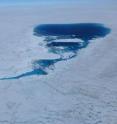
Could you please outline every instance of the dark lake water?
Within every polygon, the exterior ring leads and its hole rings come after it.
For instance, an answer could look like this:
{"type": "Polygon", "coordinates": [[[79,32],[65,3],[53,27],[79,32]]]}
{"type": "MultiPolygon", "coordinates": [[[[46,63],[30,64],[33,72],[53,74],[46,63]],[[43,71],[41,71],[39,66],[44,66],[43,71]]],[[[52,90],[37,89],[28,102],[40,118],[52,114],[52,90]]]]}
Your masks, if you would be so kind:
{"type": "Polygon", "coordinates": [[[94,23],[82,23],[78,24],[46,24],[37,26],[34,30],[35,34],[35,35],[50,36],[64,36],[68,37],[66,36],[73,38],[78,38],[84,40],[89,40],[100,37],[105,37],[110,31],[110,29],[106,27],[105,28],[102,24],[94,23]]]}
{"type": "Polygon", "coordinates": [[[111,30],[103,25],[104,24],[92,23],[80,23],[78,24],[43,24],[38,26],[34,28],[34,35],[38,37],[43,37],[45,38],[43,42],[46,43],[45,48],[49,49],[48,50],[48,52],[56,54],[60,56],[60,58],[56,59],[49,59],[35,60],[33,63],[32,67],[32,71],[26,72],[23,73],[17,76],[5,78],[1,78],[1,80],[10,79],[17,79],[28,76],[37,75],[46,75],[48,74],[48,70],[53,70],[56,63],[62,61],[66,61],[71,59],[77,56],[78,51],[83,48],[86,48],[90,42],[90,40],[94,40],[98,38],[102,38],[109,34],[111,30]]]}

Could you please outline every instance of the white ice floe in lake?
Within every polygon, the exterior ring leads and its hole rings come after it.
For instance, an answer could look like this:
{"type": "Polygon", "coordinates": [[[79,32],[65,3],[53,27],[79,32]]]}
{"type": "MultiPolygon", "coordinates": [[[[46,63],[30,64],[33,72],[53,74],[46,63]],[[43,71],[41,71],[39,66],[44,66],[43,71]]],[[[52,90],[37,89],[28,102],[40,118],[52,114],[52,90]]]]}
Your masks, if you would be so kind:
{"type": "Polygon", "coordinates": [[[85,41],[75,38],[73,39],[58,39],[53,41],[58,42],[64,42],[62,41],[67,42],[77,42],[81,43],[85,41]]]}
{"type": "Polygon", "coordinates": [[[117,50],[117,27],[115,15],[117,15],[117,8],[112,6],[101,7],[97,6],[93,7],[85,7],[77,5],[65,6],[59,6],[53,7],[48,5],[49,6],[34,6],[5,7],[1,7],[0,10],[0,77],[19,75],[23,72],[27,72],[31,70],[32,64],[35,60],[44,59],[48,59],[59,58],[59,56],[52,53],[48,53],[47,49],[43,45],[43,38],[37,37],[33,35],[33,29],[36,25],[50,23],[72,23],[91,22],[102,23],[111,29],[111,33],[105,37],[94,40],[92,40],[88,47],[83,49],[79,51],[77,57],[65,62],[60,62],[56,64],[56,68],[47,75],[38,76],[38,75],[23,78],[14,80],[0,80],[0,124],[53,124],[51,123],[60,124],[117,124],[117,56],[116,52],[117,50]]]}

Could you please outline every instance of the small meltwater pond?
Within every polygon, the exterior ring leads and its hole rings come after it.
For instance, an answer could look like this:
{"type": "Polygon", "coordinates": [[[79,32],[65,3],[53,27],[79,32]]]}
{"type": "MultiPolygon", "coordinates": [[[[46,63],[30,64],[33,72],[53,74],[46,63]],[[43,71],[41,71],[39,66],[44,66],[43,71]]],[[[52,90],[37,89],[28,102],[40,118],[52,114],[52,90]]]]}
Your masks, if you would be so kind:
{"type": "Polygon", "coordinates": [[[1,78],[0,80],[13,79],[17,79],[28,76],[39,75],[47,75],[49,71],[54,69],[54,65],[59,62],[69,60],[77,56],[78,51],[83,48],[86,48],[90,42],[90,40],[94,40],[98,38],[102,38],[109,34],[111,30],[103,25],[104,24],[92,23],[79,23],[77,24],[43,24],[38,26],[34,28],[34,35],[38,37],[44,37],[44,39],[43,43],[45,44],[45,48],[49,50],[47,52],[56,54],[60,56],[58,59],[46,59],[36,60],[33,62],[32,69],[30,72],[25,72],[21,74],[16,76],[10,77],[1,78]]]}

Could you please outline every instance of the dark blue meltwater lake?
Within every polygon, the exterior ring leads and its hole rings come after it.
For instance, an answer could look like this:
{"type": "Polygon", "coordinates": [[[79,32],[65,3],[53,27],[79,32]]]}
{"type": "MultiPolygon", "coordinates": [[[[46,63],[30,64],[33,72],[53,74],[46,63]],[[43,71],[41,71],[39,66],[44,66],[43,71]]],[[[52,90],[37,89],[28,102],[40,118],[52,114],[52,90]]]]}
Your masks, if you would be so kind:
{"type": "Polygon", "coordinates": [[[32,67],[32,71],[22,73],[22,74],[16,76],[10,77],[1,78],[1,80],[10,79],[17,79],[28,76],[39,75],[46,75],[48,74],[48,70],[53,70],[55,64],[61,61],[63,61],[63,62],[71,59],[77,56],[78,51],[83,48],[86,48],[90,42],[90,40],[94,40],[98,38],[102,38],[109,34],[111,30],[107,27],[106,28],[103,24],[93,23],[79,23],[77,24],[43,24],[38,26],[34,28],[34,35],[38,37],[44,37],[43,44],[44,42],[45,47],[48,51],[48,53],[53,53],[59,55],[59,58],[57,59],[45,59],[35,60],[33,63],[32,67]]]}
{"type": "Polygon", "coordinates": [[[110,29],[105,27],[101,24],[95,23],[81,23],[79,24],[46,24],[37,26],[34,30],[35,35],[49,36],[53,36],[62,37],[62,36],[68,38],[76,38],[81,39],[86,41],[89,40],[100,37],[105,37],[110,31],[110,29]]]}

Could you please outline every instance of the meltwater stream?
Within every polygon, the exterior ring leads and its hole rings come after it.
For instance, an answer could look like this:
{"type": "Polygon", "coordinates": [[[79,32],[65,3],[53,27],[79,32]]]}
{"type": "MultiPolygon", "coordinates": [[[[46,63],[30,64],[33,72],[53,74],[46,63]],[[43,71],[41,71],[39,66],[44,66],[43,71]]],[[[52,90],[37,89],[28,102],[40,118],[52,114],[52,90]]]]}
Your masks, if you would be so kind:
{"type": "Polygon", "coordinates": [[[46,75],[48,74],[48,70],[53,70],[55,64],[61,61],[65,61],[77,56],[78,51],[83,48],[87,47],[90,41],[98,38],[102,38],[109,34],[111,30],[103,25],[104,24],[92,23],[81,23],[77,24],[43,24],[38,26],[34,28],[34,35],[38,37],[43,37],[45,38],[43,42],[44,42],[45,46],[48,50],[48,52],[51,52],[60,56],[58,59],[42,59],[33,61],[32,70],[28,72],[25,72],[19,75],[11,77],[0,78],[0,80],[14,79],[18,79],[23,77],[37,75],[46,75]]]}

